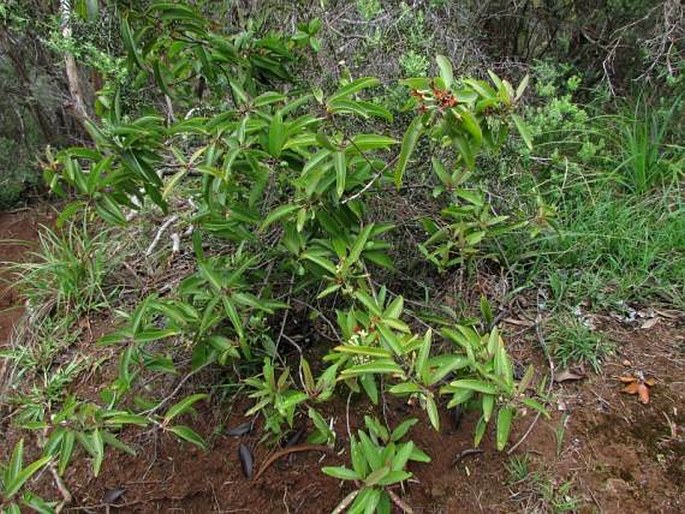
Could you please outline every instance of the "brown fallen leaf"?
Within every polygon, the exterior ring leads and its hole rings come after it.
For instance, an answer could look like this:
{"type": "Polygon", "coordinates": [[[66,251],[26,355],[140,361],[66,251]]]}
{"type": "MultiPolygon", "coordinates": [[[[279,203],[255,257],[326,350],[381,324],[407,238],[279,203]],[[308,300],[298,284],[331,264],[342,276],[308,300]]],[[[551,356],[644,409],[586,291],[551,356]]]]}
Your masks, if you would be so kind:
{"type": "Polygon", "coordinates": [[[622,391],[623,392],[632,395],[637,395],[642,404],[648,404],[650,400],[649,388],[653,386],[656,382],[653,378],[643,379],[641,373],[639,377],[635,377],[625,376],[619,377],[619,381],[626,384],[622,391]]]}
{"type": "Polygon", "coordinates": [[[568,381],[574,381],[584,379],[585,375],[578,374],[571,371],[567,367],[565,369],[555,372],[553,378],[554,382],[560,383],[568,381]]]}
{"type": "Polygon", "coordinates": [[[650,329],[656,325],[656,324],[659,320],[659,318],[655,317],[648,319],[641,325],[641,329],[650,329]]]}

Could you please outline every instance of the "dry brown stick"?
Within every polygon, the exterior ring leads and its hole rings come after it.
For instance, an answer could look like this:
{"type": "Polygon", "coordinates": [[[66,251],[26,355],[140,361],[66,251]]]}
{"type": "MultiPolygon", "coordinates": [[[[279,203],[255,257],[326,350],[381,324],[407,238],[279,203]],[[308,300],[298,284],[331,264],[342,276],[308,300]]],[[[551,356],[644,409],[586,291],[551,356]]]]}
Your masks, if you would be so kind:
{"type": "Polygon", "coordinates": [[[306,445],[295,446],[278,451],[275,452],[266,460],[257,473],[254,479],[255,481],[259,479],[262,474],[276,461],[290,454],[295,453],[309,451],[319,451],[328,453],[332,453],[332,449],[324,445],[320,445],[304,444],[306,445]]]}
{"type": "Polygon", "coordinates": [[[386,489],[386,491],[395,505],[396,505],[406,514],[414,514],[413,509],[398,496],[395,492],[390,489],[386,489]]]}

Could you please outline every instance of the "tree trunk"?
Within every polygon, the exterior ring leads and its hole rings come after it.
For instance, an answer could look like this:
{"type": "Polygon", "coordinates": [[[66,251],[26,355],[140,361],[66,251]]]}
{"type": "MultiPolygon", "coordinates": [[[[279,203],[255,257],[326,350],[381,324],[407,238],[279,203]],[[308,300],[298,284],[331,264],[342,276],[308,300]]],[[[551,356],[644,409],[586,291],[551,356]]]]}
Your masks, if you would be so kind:
{"type": "MultiPolygon", "coordinates": [[[[85,129],[85,123],[89,118],[84,99],[78,68],[73,54],[67,52],[65,55],[65,64],[69,90],[71,98],[71,110],[73,114],[79,122],[85,129]]],[[[71,24],[71,11],[70,0],[60,0],[61,34],[65,40],[70,40],[72,35],[71,24]]]]}

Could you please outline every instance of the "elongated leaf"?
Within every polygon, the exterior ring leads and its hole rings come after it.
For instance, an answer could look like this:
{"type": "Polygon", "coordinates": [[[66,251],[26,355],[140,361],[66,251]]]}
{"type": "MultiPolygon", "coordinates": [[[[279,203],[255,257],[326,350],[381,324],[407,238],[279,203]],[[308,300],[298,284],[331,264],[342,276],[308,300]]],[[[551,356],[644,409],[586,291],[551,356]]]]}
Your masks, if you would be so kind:
{"type": "Polygon", "coordinates": [[[122,18],[121,25],[121,30],[122,40],[125,47],[129,53],[133,58],[138,67],[144,70],[146,69],[144,64],[141,59],[132,33],[131,28],[126,18],[122,18]]]}
{"type": "Polygon", "coordinates": [[[362,152],[370,150],[385,148],[400,143],[396,140],[386,136],[375,134],[358,134],[352,138],[352,146],[347,149],[355,149],[362,152]]]}
{"type": "Polygon", "coordinates": [[[511,429],[512,422],[514,414],[514,409],[510,407],[504,407],[499,410],[497,419],[496,442],[497,450],[502,451],[505,447],[507,443],[511,429]]]}
{"type": "Polygon", "coordinates": [[[493,386],[485,382],[473,379],[462,379],[451,382],[449,385],[455,388],[471,390],[487,394],[497,394],[497,389],[493,386]]]}
{"type": "Polygon", "coordinates": [[[70,461],[72,456],[75,443],[75,433],[71,430],[67,430],[64,434],[60,448],[60,451],[58,467],[58,473],[60,476],[64,474],[70,461]]]}
{"type": "Polygon", "coordinates": [[[404,134],[400,153],[394,173],[394,179],[396,188],[399,189],[402,184],[403,177],[411,156],[423,131],[423,125],[420,117],[416,117],[411,123],[404,134]]]}
{"type": "Polygon", "coordinates": [[[377,78],[371,77],[364,77],[354,81],[347,85],[341,88],[328,98],[328,103],[345,98],[347,98],[356,93],[366,88],[372,87],[380,84],[380,82],[377,78]]]}
{"type": "Polygon", "coordinates": [[[356,263],[359,259],[365,247],[369,237],[374,227],[373,223],[365,226],[360,232],[348,256],[346,263],[349,266],[356,263]]]}
{"type": "Polygon", "coordinates": [[[335,276],[338,274],[335,264],[327,258],[317,255],[305,252],[301,257],[312,262],[313,262],[327,271],[332,275],[335,276]]]}
{"type": "Polygon", "coordinates": [[[197,446],[204,449],[206,448],[206,444],[203,438],[193,430],[187,426],[181,425],[166,428],[168,431],[173,433],[180,438],[197,446]]]}
{"type": "Polygon", "coordinates": [[[345,467],[341,466],[337,467],[328,466],[326,467],[322,467],[321,470],[324,474],[343,480],[360,480],[361,478],[357,472],[345,467]]]}
{"type": "Polygon", "coordinates": [[[104,459],[104,444],[105,446],[102,430],[98,428],[93,431],[90,437],[93,460],[92,458],[92,466],[93,474],[96,478],[98,476],[104,459]]]}
{"type": "Polygon", "coordinates": [[[208,397],[208,395],[203,393],[198,393],[189,396],[185,398],[178,402],[168,409],[164,417],[164,423],[167,424],[174,418],[186,412],[191,408],[193,404],[208,397]]]}
{"type": "Polygon", "coordinates": [[[435,430],[439,432],[440,426],[440,420],[438,408],[433,396],[425,396],[426,405],[426,409],[431,423],[435,430]]]}
{"type": "Polygon", "coordinates": [[[384,348],[356,345],[349,345],[343,345],[335,347],[334,351],[356,355],[360,355],[375,358],[392,358],[392,353],[384,348]]]}
{"type": "Polygon", "coordinates": [[[527,126],[523,120],[516,114],[512,114],[511,117],[518,131],[525,143],[529,150],[532,150],[533,146],[531,134],[527,126]]]}
{"type": "Polygon", "coordinates": [[[384,359],[382,360],[379,359],[372,362],[358,365],[352,367],[344,370],[340,373],[342,377],[350,377],[357,376],[369,373],[378,374],[390,374],[404,377],[404,373],[401,367],[393,361],[384,359]]]}
{"type": "Polygon", "coordinates": [[[16,444],[13,450],[11,458],[8,466],[5,472],[5,480],[9,482],[14,481],[19,474],[23,466],[23,458],[24,440],[20,439],[16,444]]]}
{"type": "Polygon", "coordinates": [[[269,128],[268,137],[268,149],[270,154],[275,157],[279,157],[282,149],[285,137],[285,131],[281,113],[278,111],[272,118],[269,128]]]}
{"type": "Polygon", "coordinates": [[[333,154],[333,158],[334,166],[336,173],[336,194],[338,198],[341,198],[345,190],[347,172],[346,165],[345,155],[343,151],[338,151],[333,154]]]}
{"type": "Polygon", "coordinates": [[[6,489],[3,492],[6,497],[10,498],[15,495],[28,480],[51,460],[52,456],[45,456],[30,464],[26,467],[19,471],[17,475],[13,477],[12,481],[4,484],[6,489]]]}
{"type": "Polygon", "coordinates": [[[288,216],[296,211],[300,209],[300,205],[296,204],[286,204],[280,206],[271,212],[265,219],[260,226],[260,231],[262,231],[274,223],[288,216]]]}
{"type": "Polygon", "coordinates": [[[451,88],[453,81],[453,70],[452,65],[449,59],[442,55],[437,55],[436,58],[440,73],[440,76],[443,80],[447,89],[451,88]]]}

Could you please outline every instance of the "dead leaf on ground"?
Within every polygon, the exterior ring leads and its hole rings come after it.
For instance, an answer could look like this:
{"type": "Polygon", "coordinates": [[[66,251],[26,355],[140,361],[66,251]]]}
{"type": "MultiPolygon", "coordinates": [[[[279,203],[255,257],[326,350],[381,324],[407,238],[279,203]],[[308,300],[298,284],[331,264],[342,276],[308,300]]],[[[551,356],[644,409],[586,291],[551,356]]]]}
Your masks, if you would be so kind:
{"type": "Polygon", "coordinates": [[[619,382],[626,384],[622,391],[623,392],[632,395],[637,395],[642,404],[648,404],[650,400],[649,388],[655,385],[656,383],[655,379],[651,378],[644,379],[640,373],[638,377],[632,376],[622,376],[618,377],[619,382]]]}
{"type": "Polygon", "coordinates": [[[587,377],[581,374],[575,373],[566,367],[565,369],[555,372],[553,378],[554,382],[560,383],[568,381],[573,381],[580,380],[587,377]]]}
{"type": "Polygon", "coordinates": [[[650,329],[654,327],[657,323],[659,320],[659,318],[655,317],[648,319],[641,325],[641,329],[650,329]]]}

